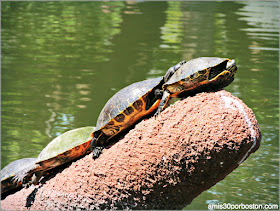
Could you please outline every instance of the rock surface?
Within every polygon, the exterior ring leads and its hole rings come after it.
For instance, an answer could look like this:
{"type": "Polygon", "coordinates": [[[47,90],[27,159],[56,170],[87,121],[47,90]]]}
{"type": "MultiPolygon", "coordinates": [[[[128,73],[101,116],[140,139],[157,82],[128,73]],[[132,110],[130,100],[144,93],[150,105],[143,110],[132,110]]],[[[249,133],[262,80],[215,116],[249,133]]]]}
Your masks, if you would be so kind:
{"type": "Polygon", "coordinates": [[[104,150],[103,154],[96,160],[92,160],[91,154],[73,163],[39,186],[23,189],[7,197],[1,201],[1,209],[17,210],[28,209],[35,210],[102,209],[181,209],[192,201],[197,196],[224,178],[251,154],[257,150],[260,144],[261,136],[260,129],[253,113],[243,102],[226,91],[222,91],[210,93],[202,93],[177,102],[162,112],[156,119],[152,117],[137,124],[125,137],[108,149],[104,150]]]}

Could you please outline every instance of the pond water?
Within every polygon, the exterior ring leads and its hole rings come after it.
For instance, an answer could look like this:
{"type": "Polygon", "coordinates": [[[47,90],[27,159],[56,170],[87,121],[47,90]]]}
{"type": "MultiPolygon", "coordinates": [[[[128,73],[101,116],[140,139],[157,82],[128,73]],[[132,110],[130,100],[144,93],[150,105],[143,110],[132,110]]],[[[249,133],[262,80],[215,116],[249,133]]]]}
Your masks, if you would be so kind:
{"type": "Polygon", "coordinates": [[[207,209],[208,204],[227,203],[266,203],[279,204],[279,59],[279,2],[202,2],[182,1],[164,2],[129,2],[1,2],[1,9],[1,52],[1,98],[1,168],[17,159],[28,157],[36,157],[45,146],[53,139],[64,132],[78,127],[94,125],[103,106],[112,95],[122,88],[134,82],[163,75],[169,67],[184,59],[188,60],[202,56],[213,56],[234,58],[239,66],[234,82],[225,89],[242,100],[254,111],[262,132],[262,143],[258,151],[250,156],[245,162],[222,181],[195,199],[186,209],[207,209]]]}

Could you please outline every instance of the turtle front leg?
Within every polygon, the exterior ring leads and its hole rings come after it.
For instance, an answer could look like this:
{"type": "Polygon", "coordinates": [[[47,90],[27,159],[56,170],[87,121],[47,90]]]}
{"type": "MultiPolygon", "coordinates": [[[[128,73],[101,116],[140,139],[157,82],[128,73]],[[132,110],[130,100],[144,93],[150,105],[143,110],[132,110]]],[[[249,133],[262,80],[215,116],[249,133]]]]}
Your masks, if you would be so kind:
{"type": "Polygon", "coordinates": [[[94,158],[92,159],[96,159],[101,155],[104,148],[103,146],[97,146],[96,143],[97,138],[93,137],[91,141],[91,148],[93,153],[92,157],[94,158]]]}
{"type": "Polygon", "coordinates": [[[35,164],[35,163],[31,165],[15,174],[14,179],[15,182],[19,183],[21,182],[23,187],[27,188],[32,184],[33,184],[34,177],[35,173],[33,173],[37,171],[42,167],[38,164],[35,164]]]}
{"type": "Polygon", "coordinates": [[[100,147],[95,147],[92,151],[93,153],[93,157],[92,155],[93,159],[96,159],[101,155],[104,148],[105,147],[98,146],[100,147]]]}
{"type": "Polygon", "coordinates": [[[30,187],[32,185],[38,185],[39,183],[39,181],[43,175],[43,171],[39,171],[35,172],[32,176],[30,175],[25,177],[22,184],[23,187],[26,188],[30,187]]]}
{"type": "Polygon", "coordinates": [[[186,61],[184,60],[175,65],[169,68],[164,77],[164,82],[167,82],[172,76],[182,65],[186,63],[186,61]]]}
{"type": "Polygon", "coordinates": [[[24,177],[22,180],[22,186],[25,188],[31,187],[29,186],[33,183],[31,182],[33,178],[32,174],[28,174],[25,176],[24,177]]]}
{"type": "Polygon", "coordinates": [[[39,172],[35,172],[32,177],[31,183],[34,185],[36,185],[40,182],[39,181],[41,178],[43,174],[43,171],[37,171],[39,172]]]}
{"type": "Polygon", "coordinates": [[[154,117],[158,116],[161,111],[165,109],[170,98],[170,93],[166,91],[164,91],[163,95],[157,110],[154,116],[156,116],[154,117]]]}

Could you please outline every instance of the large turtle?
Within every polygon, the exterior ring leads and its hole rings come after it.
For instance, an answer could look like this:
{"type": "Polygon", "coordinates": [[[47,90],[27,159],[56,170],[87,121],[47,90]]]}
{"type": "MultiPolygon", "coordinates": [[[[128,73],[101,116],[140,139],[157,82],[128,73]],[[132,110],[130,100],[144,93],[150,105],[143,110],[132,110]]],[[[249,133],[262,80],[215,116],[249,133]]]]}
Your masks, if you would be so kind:
{"type": "Polygon", "coordinates": [[[162,96],[162,86],[186,61],[184,60],[169,68],[167,72],[164,77],[160,77],[146,80],[134,83],[124,88],[111,97],[107,102],[100,113],[96,124],[97,130],[92,133],[93,138],[91,142],[93,153],[93,159],[97,158],[101,153],[103,148],[108,144],[110,139],[115,136],[121,132],[134,125],[139,121],[148,115],[152,115],[157,109],[162,96]]]}
{"type": "Polygon", "coordinates": [[[33,165],[29,165],[16,173],[14,178],[17,183],[22,183],[23,186],[27,186],[30,184],[38,184],[39,180],[45,171],[56,167],[63,164],[74,160],[90,152],[90,142],[93,137],[90,136],[95,127],[89,126],[87,127],[77,128],[64,133],[53,140],[43,149],[37,158],[33,165]]]}
{"type": "Polygon", "coordinates": [[[185,97],[199,92],[206,91],[217,90],[227,86],[234,80],[234,76],[237,70],[237,67],[234,59],[231,60],[227,58],[211,57],[201,57],[189,61],[181,66],[164,84],[162,88],[163,92],[163,96],[160,103],[155,115],[158,115],[167,105],[168,101],[172,98],[180,97],[185,97]]]}
{"type": "Polygon", "coordinates": [[[17,182],[14,181],[14,178],[16,174],[25,169],[35,165],[37,158],[24,158],[12,162],[6,166],[1,170],[1,194],[2,194],[16,188],[21,186],[22,184],[22,182],[21,181],[17,182]]]}

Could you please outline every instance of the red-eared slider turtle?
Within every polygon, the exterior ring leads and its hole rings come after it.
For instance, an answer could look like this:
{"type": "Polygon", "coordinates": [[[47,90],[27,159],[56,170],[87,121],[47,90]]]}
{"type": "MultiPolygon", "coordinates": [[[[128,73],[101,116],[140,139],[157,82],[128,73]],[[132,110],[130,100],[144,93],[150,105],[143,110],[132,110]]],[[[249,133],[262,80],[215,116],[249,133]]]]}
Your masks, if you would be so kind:
{"type": "Polygon", "coordinates": [[[179,97],[185,97],[189,95],[204,91],[218,90],[230,84],[234,79],[234,75],[237,71],[237,67],[235,61],[226,58],[210,57],[201,57],[189,61],[181,66],[163,85],[163,96],[160,103],[155,115],[158,115],[166,106],[170,98],[179,97]]]}
{"type": "Polygon", "coordinates": [[[34,164],[27,167],[16,173],[15,178],[16,182],[22,182],[24,187],[25,186],[31,183],[34,184],[38,184],[39,180],[44,172],[50,169],[54,168],[63,164],[74,160],[90,152],[90,142],[92,137],[90,136],[95,127],[88,126],[90,127],[85,127],[74,129],[64,133],[53,140],[42,150],[34,164]]]}
{"type": "Polygon", "coordinates": [[[186,62],[182,61],[170,68],[169,69],[164,77],[160,77],[146,80],[134,83],[124,88],[111,97],[107,102],[103,108],[99,116],[96,124],[97,130],[92,134],[93,138],[91,144],[93,151],[93,159],[97,158],[101,153],[104,146],[106,146],[111,138],[128,128],[134,125],[140,120],[147,116],[153,114],[157,110],[160,100],[162,96],[162,85],[186,62]]]}
{"type": "Polygon", "coordinates": [[[2,194],[16,188],[21,186],[23,184],[20,182],[18,183],[14,181],[14,178],[16,174],[26,168],[31,168],[29,167],[34,166],[37,160],[37,158],[24,158],[12,162],[6,166],[1,170],[1,194],[2,194]]]}

